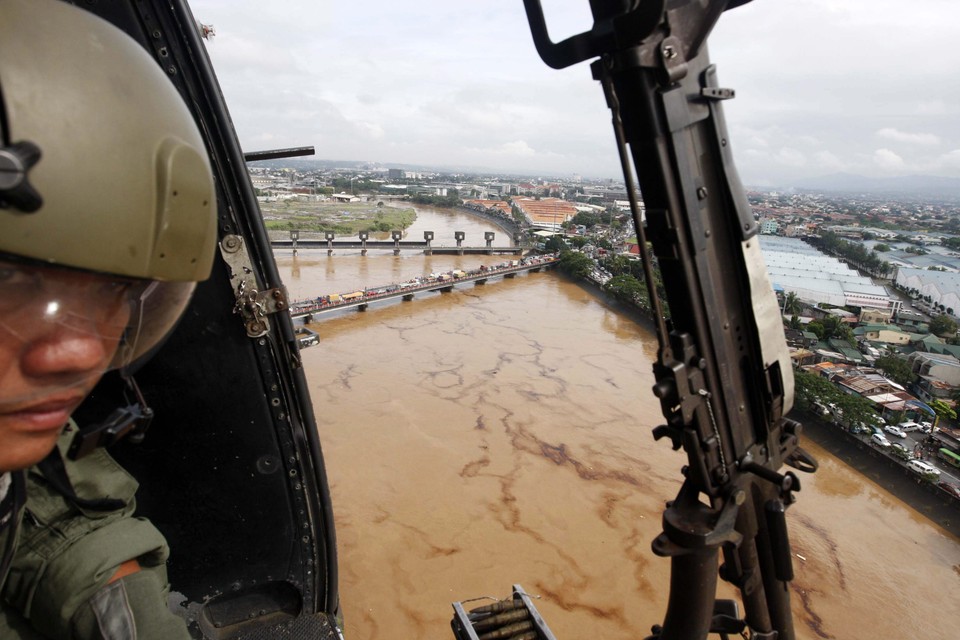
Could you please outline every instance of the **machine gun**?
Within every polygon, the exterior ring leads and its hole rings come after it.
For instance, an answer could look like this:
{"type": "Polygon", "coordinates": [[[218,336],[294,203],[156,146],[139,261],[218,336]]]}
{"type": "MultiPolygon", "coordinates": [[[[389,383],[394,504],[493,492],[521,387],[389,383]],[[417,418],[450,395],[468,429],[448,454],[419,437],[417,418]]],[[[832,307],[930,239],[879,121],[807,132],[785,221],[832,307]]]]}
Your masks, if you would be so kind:
{"type": "Polygon", "coordinates": [[[654,389],[667,423],[654,429],[655,439],[665,438],[688,455],[682,488],[663,513],[663,531],[652,544],[654,553],[672,559],[668,608],[662,626],[654,626],[652,637],[667,640],[746,633],[752,638],[791,640],[794,636],[788,583],[793,576],[785,513],[801,483],[793,472],[780,473],[784,464],[812,473],[816,461],[798,446],[801,425],[784,417],[793,403],[793,376],[776,299],[760,251],[757,226],[737,175],[720,103],[735,93],[718,85],[716,69],[709,61],[705,40],[722,13],[745,0],[589,0],[595,22],[591,30],[557,43],[550,41],[540,0],[523,0],[540,58],[557,70],[591,58],[593,78],[600,81],[611,113],[659,338],[654,389]],[[717,574],[740,589],[744,615],[735,601],[716,600],[717,574]],[[654,285],[654,262],[659,267],[669,307],[669,320],[654,285]],[[646,208],[644,221],[637,199],[637,182],[646,208]]]}

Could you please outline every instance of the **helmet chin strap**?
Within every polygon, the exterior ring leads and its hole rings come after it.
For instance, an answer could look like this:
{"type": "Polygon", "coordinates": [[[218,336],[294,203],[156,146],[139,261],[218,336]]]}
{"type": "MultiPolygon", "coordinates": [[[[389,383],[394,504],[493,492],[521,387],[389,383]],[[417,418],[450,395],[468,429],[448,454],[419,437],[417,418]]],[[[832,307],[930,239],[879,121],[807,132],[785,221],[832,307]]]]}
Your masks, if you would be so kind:
{"type": "Polygon", "coordinates": [[[141,443],[154,415],[153,410],[147,406],[142,394],[133,377],[127,373],[121,372],[121,377],[135,397],[134,402],[117,408],[104,420],[79,429],[72,441],[67,454],[71,460],[77,460],[87,455],[99,447],[109,446],[126,437],[133,443],[141,443]]]}

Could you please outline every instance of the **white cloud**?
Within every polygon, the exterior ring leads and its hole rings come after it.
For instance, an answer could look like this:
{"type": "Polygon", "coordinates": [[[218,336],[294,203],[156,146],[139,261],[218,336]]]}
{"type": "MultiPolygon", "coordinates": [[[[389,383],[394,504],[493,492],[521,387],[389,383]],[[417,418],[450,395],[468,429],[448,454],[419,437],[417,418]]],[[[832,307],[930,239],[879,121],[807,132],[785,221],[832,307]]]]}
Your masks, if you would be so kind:
{"type": "Polygon", "coordinates": [[[523,140],[519,140],[517,141],[511,142],[501,145],[500,150],[504,153],[509,155],[524,156],[532,156],[536,155],[536,151],[523,140]]]}
{"type": "Polygon", "coordinates": [[[831,172],[844,171],[848,169],[847,165],[833,153],[829,151],[822,151],[815,154],[815,161],[821,170],[831,172]]]}
{"type": "Polygon", "coordinates": [[[909,144],[928,146],[935,146],[940,144],[940,138],[934,134],[924,133],[916,133],[904,132],[894,128],[884,128],[877,131],[876,135],[881,138],[909,144]]]}
{"type": "Polygon", "coordinates": [[[884,170],[902,170],[905,165],[904,159],[894,152],[885,148],[875,150],[873,157],[874,163],[880,168],[884,170]]]}
{"type": "MultiPolygon", "coordinates": [[[[584,64],[557,72],[546,67],[535,52],[520,2],[514,0],[455,3],[437,0],[341,4],[311,0],[278,0],[268,4],[242,0],[190,0],[196,17],[217,27],[218,37],[207,45],[244,148],[316,144],[319,157],[433,164],[513,167],[617,176],[619,169],[602,92],[584,64]]],[[[960,4],[954,0],[805,0],[789,3],[754,2],[724,14],[710,39],[711,59],[718,65],[721,85],[736,88],[738,98],[724,105],[733,150],[744,181],[787,184],[796,178],[839,171],[877,175],[910,170],[957,175],[960,138],[960,83],[944,81],[960,74],[953,37],[960,17],[960,4]],[[922,56],[904,56],[903,42],[924,42],[922,56]],[[812,29],[827,46],[809,46],[812,29]]],[[[588,3],[544,0],[554,42],[590,26],[588,3]]]]}
{"type": "Polygon", "coordinates": [[[550,154],[540,154],[524,140],[517,140],[504,143],[495,147],[479,148],[469,148],[468,151],[478,155],[492,156],[496,157],[525,158],[529,158],[540,155],[552,155],[550,154]]]}
{"type": "Polygon", "coordinates": [[[916,110],[917,115],[924,116],[942,116],[956,114],[958,110],[956,106],[952,105],[948,106],[946,102],[940,99],[932,99],[924,102],[917,105],[916,110]]]}
{"type": "Polygon", "coordinates": [[[960,149],[956,149],[942,155],[939,159],[939,165],[948,170],[955,172],[960,171],[960,149]]]}
{"type": "Polygon", "coordinates": [[[783,165],[794,167],[801,167],[807,164],[807,160],[805,154],[796,149],[788,147],[783,147],[777,153],[775,157],[776,161],[783,165]]]}
{"type": "Polygon", "coordinates": [[[368,122],[357,122],[357,128],[373,140],[380,140],[384,138],[384,129],[380,124],[368,122]]]}

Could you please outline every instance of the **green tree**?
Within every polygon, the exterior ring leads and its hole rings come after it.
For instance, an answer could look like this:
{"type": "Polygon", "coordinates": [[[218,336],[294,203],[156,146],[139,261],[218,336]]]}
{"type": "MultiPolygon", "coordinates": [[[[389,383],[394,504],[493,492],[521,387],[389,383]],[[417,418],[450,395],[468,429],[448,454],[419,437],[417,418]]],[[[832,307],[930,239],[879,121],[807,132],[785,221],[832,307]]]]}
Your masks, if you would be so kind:
{"type": "Polygon", "coordinates": [[[546,251],[551,252],[565,251],[567,248],[561,236],[556,235],[547,239],[544,244],[546,251]]]}
{"type": "Polygon", "coordinates": [[[954,408],[942,400],[934,399],[929,404],[936,414],[936,424],[938,425],[943,418],[949,421],[955,421],[957,418],[957,413],[954,408]]]}
{"type": "Polygon", "coordinates": [[[446,196],[419,194],[409,196],[410,200],[416,203],[430,205],[440,207],[454,207],[459,206],[462,202],[456,189],[449,189],[446,196]]]}
{"type": "Polygon", "coordinates": [[[837,338],[849,341],[853,341],[853,335],[851,327],[839,317],[833,316],[827,316],[821,321],[824,329],[824,333],[821,337],[822,340],[828,340],[832,338],[837,338]]]}
{"type": "Polygon", "coordinates": [[[558,267],[567,274],[578,278],[582,278],[586,276],[593,270],[594,266],[593,260],[584,254],[568,250],[562,252],[558,263],[558,267]]]}
{"type": "Polygon", "coordinates": [[[573,217],[572,222],[577,225],[582,225],[588,228],[595,226],[600,220],[599,216],[590,212],[579,212],[573,217]]]}
{"type": "Polygon", "coordinates": [[[606,256],[601,261],[602,266],[613,275],[630,274],[631,272],[631,260],[625,256],[622,255],[606,256]]]}
{"type": "Polygon", "coordinates": [[[791,292],[786,293],[784,301],[784,306],[783,310],[786,315],[797,315],[801,313],[803,307],[802,303],[796,293],[791,291],[791,292]]]}
{"type": "Polygon", "coordinates": [[[841,393],[836,403],[842,417],[839,421],[847,427],[852,427],[861,425],[868,426],[875,426],[877,423],[878,415],[870,401],[858,395],[841,393]]]}
{"type": "Polygon", "coordinates": [[[795,396],[798,408],[805,410],[810,409],[814,401],[820,401],[824,403],[836,403],[842,393],[828,380],[820,375],[799,370],[795,374],[795,396]]]}
{"type": "Polygon", "coordinates": [[[932,319],[929,326],[930,332],[935,335],[943,337],[948,336],[954,336],[957,331],[957,323],[949,315],[943,314],[944,315],[939,315],[932,319]]]}
{"type": "Polygon", "coordinates": [[[883,243],[879,243],[874,246],[874,251],[881,252],[887,252],[891,250],[890,245],[883,243]]]}
{"type": "Polygon", "coordinates": [[[823,324],[820,320],[814,320],[807,324],[807,330],[816,334],[819,340],[823,340],[826,333],[825,328],[823,324]]]}
{"type": "Polygon", "coordinates": [[[917,378],[906,361],[896,356],[890,355],[878,358],[875,363],[876,368],[882,370],[885,376],[889,378],[893,381],[904,386],[912,384],[917,378]]]}
{"type": "Polygon", "coordinates": [[[643,307],[649,306],[648,296],[645,286],[639,281],[631,275],[617,275],[612,278],[604,285],[604,289],[610,293],[617,299],[623,302],[643,307]]]}

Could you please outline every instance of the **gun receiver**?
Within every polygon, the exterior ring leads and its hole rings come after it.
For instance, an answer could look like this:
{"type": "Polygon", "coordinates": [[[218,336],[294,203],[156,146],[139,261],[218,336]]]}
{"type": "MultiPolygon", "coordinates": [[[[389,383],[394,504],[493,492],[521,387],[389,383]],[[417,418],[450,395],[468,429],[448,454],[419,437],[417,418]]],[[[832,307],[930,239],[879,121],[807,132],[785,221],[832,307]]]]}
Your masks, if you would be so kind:
{"type": "Polygon", "coordinates": [[[749,631],[752,638],[794,639],[788,584],[792,576],[791,556],[784,513],[801,484],[793,472],[779,473],[783,464],[813,472],[817,463],[797,445],[801,425],[784,417],[793,404],[793,375],[778,307],[757,240],[758,229],[735,169],[721,104],[735,92],[720,87],[707,53],[706,38],[724,10],[744,2],[720,0],[591,0],[594,28],[556,45],[549,40],[539,0],[524,0],[535,43],[545,63],[558,69],[599,55],[591,66],[593,77],[601,82],[611,112],[658,331],[659,346],[654,389],[667,422],[653,431],[656,439],[668,437],[675,449],[683,448],[688,458],[681,490],[663,513],[663,533],[653,542],[654,553],[671,558],[671,587],[664,625],[655,627],[652,638],[685,639],[749,631]],[[717,574],[740,589],[744,610],[743,620],[735,603],[715,599],[717,574]],[[670,312],[669,320],[663,314],[653,279],[654,259],[660,270],[670,312]],[[641,219],[635,193],[634,169],[646,208],[646,221],[641,219]]]}

